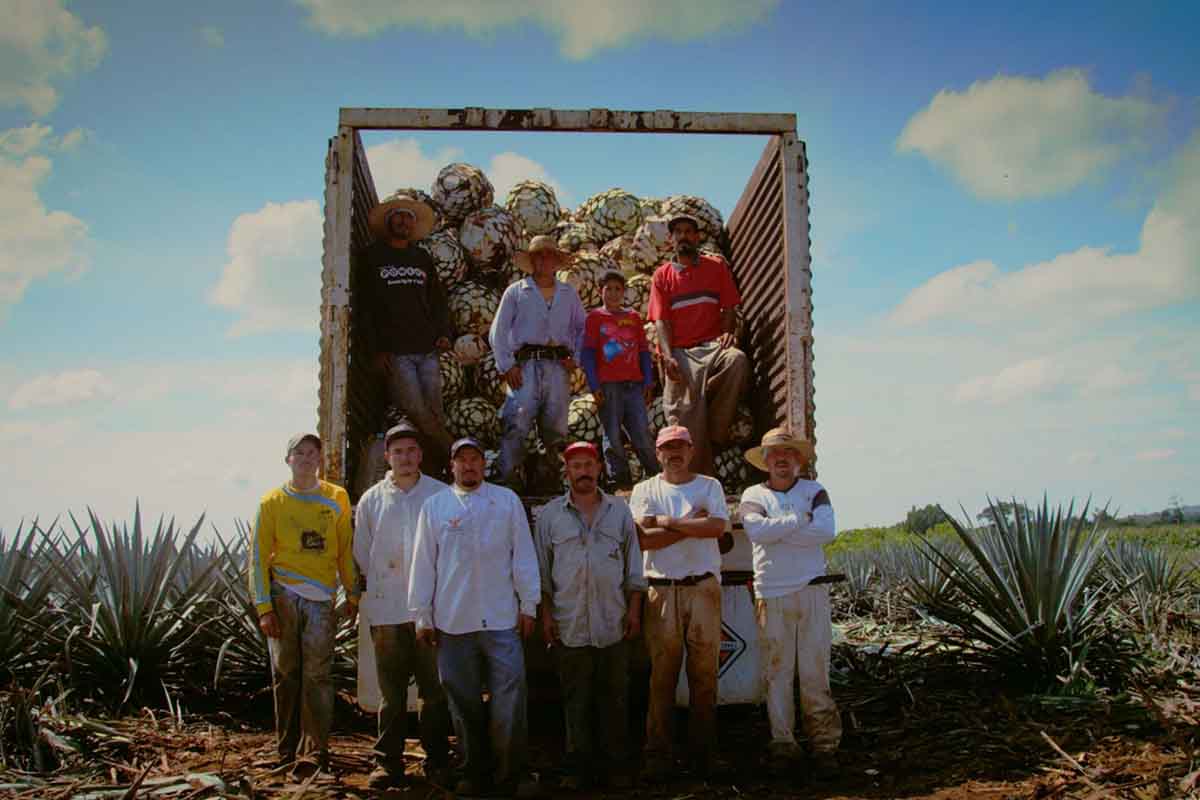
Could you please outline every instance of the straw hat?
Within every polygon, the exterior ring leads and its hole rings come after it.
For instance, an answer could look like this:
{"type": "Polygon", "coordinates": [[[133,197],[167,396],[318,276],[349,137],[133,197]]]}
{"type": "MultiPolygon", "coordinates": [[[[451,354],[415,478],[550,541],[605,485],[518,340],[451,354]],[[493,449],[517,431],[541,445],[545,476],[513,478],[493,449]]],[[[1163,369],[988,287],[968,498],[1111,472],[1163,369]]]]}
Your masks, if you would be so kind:
{"type": "Polygon", "coordinates": [[[418,241],[427,237],[435,225],[436,215],[432,208],[425,203],[405,193],[395,192],[371,209],[368,216],[369,227],[376,236],[387,240],[391,235],[388,229],[388,221],[393,211],[400,211],[412,214],[414,219],[410,241],[418,241]]]}
{"type": "Polygon", "coordinates": [[[746,460],[757,469],[764,472],[768,471],[765,459],[765,451],[769,448],[784,448],[796,451],[805,463],[812,464],[815,457],[815,450],[811,442],[794,436],[787,428],[779,427],[770,430],[763,435],[760,446],[748,450],[745,455],[746,460]]]}
{"type": "Polygon", "coordinates": [[[550,252],[555,254],[559,268],[568,264],[574,259],[574,254],[559,248],[555,237],[548,235],[537,235],[531,240],[529,246],[524,250],[517,252],[514,257],[514,261],[519,268],[528,273],[533,273],[531,254],[537,252],[550,252]]]}

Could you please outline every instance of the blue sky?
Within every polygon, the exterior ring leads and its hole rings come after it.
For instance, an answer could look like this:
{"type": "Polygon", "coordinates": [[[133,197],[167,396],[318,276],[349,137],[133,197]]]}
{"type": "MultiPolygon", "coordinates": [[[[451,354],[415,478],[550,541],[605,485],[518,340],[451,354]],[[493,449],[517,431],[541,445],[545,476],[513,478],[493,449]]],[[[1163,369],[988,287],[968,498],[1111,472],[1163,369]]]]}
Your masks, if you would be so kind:
{"type": "MultiPolygon", "coordinates": [[[[279,450],[290,431],[314,426],[323,157],[340,106],[484,106],[794,112],[811,160],[818,452],[843,527],[897,521],[912,504],[982,505],[984,494],[1099,498],[1129,511],[1160,509],[1174,495],[1193,503],[1200,459],[1200,74],[1192,46],[1200,15],[1193,4],[1035,4],[950,10],[943,4],[723,2],[712,0],[406,3],[380,0],[175,4],[0,0],[0,17],[15,20],[0,35],[0,206],[0,529],[91,505],[107,517],[127,516],[138,496],[147,512],[191,519],[205,508],[222,531],[252,512],[258,494],[285,475],[279,450]]],[[[526,176],[547,178],[572,205],[615,184],[644,195],[699,193],[729,214],[763,145],[751,138],[375,133],[366,138],[377,179],[421,184],[449,159],[475,162],[501,184],[526,176]]]]}

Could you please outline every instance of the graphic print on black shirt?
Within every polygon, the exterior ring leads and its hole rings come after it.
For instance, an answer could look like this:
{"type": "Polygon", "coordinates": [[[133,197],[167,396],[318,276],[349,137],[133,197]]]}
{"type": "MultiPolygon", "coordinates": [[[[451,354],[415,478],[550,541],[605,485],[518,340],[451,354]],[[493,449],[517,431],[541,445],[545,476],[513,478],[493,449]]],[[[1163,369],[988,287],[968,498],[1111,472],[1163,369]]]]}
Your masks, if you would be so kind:
{"type": "Polygon", "coordinates": [[[400,249],[379,240],[365,252],[364,265],[370,276],[365,282],[372,326],[377,336],[380,350],[397,354],[420,354],[434,352],[437,338],[451,336],[446,299],[432,257],[423,249],[415,245],[400,249]]]}

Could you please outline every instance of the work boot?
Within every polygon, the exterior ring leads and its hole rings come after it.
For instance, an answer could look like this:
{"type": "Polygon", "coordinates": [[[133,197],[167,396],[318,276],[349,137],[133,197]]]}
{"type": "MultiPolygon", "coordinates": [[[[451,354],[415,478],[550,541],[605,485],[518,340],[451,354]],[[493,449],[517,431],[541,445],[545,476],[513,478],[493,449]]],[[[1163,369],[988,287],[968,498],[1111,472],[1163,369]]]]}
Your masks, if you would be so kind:
{"type": "Polygon", "coordinates": [[[768,746],[768,766],[772,772],[781,773],[792,770],[801,761],[802,753],[800,748],[795,742],[783,741],[771,741],[768,746]]]}

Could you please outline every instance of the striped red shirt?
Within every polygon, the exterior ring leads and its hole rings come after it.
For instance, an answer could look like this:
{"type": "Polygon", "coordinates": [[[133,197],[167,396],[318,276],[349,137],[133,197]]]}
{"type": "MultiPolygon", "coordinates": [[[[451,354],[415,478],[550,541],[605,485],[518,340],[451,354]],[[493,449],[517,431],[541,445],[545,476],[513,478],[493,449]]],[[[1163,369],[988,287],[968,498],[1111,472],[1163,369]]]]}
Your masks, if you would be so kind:
{"type": "Polygon", "coordinates": [[[663,320],[671,323],[672,337],[671,347],[689,347],[712,340],[721,335],[721,311],[740,304],[740,297],[724,259],[701,255],[696,266],[686,267],[675,262],[667,262],[658,267],[653,276],[647,317],[654,321],[663,320]]]}

